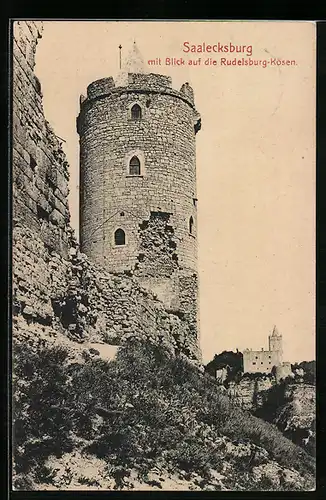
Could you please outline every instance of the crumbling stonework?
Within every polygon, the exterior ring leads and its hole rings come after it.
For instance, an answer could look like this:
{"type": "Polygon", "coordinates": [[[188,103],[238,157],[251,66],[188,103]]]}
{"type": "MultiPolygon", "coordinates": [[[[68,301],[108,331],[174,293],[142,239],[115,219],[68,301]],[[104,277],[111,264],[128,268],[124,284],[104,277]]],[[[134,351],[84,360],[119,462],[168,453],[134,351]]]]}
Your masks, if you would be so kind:
{"type": "Polygon", "coordinates": [[[170,214],[162,212],[152,212],[148,221],[146,220],[141,223],[139,231],[140,235],[140,252],[137,257],[138,261],[136,264],[137,276],[151,276],[156,278],[165,277],[170,277],[178,268],[178,264],[177,241],[175,237],[175,233],[173,227],[169,224],[170,214]]]}
{"type": "Polygon", "coordinates": [[[55,296],[65,293],[68,286],[68,275],[69,261],[64,258],[54,251],[49,252],[48,248],[44,242],[29,228],[17,225],[13,231],[13,316],[22,316],[26,321],[40,324],[46,326],[52,325],[53,319],[53,313],[52,300],[55,296]]]}
{"type": "Polygon", "coordinates": [[[27,225],[49,248],[54,250],[61,255],[67,257],[68,253],[69,243],[72,233],[69,223],[70,217],[67,200],[69,175],[67,162],[59,140],[46,120],[43,111],[41,85],[34,73],[36,47],[42,32],[42,24],[34,21],[15,21],[14,26],[13,55],[13,105],[12,109],[13,155],[12,177],[13,183],[13,213],[14,227],[18,221],[27,225]]]}
{"type": "MultiPolygon", "coordinates": [[[[183,282],[181,274],[176,282],[181,299],[179,304],[169,307],[142,283],[142,268],[135,269],[125,273],[110,273],[81,253],[69,223],[68,194],[68,164],[60,143],[44,117],[40,85],[33,72],[36,43],[42,32],[42,23],[15,21],[14,42],[13,168],[14,225],[13,230],[13,333],[16,340],[39,334],[50,336],[63,335],[79,343],[94,342],[123,345],[131,338],[138,338],[162,344],[173,354],[181,353],[195,361],[201,357],[197,342],[196,316],[190,298],[197,295],[196,282],[190,276],[191,284],[183,282]]],[[[168,228],[169,222],[165,216],[156,218],[153,222],[148,213],[149,224],[159,221],[158,229],[168,241],[173,241],[173,232],[168,228]]],[[[174,257],[173,244],[165,266],[156,266],[157,273],[165,269],[166,276],[171,276],[179,266],[174,257]]],[[[148,249],[153,243],[145,229],[137,225],[137,231],[144,233],[143,242],[148,238],[148,249]]],[[[148,252],[147,256],[150,260],[153,256],[148,252]]],[[[146,258],[142,265],[146,266],[146,258]]],[[[165,260],[161,257],[160,264],[165,260]]]]}
{"type": "Polygon", "coordinates": [[[87,257],[79,252],[77,247],[70,247],[70,259],[66,260],[53,251],[49,253],[43,242],[36,238],[28,228],[17,228],[14,234],[14,264],[13,287],[14,323],[19,337],[19,324],[22,328],[22,318],[29,325],[33,324],[33,330],[48,331],[50,336],[61,332],[77,342],[102,342],[114,345],[124,345],[131,338],[162,344],[174,355],[182,353],[194,361],[200,358],[196,334],[190,316],[186,314],[182,315],[167,311],[163,303],[150,292],[140,286],[137,279],[129,274],[111,274],[89,261],[87,257]]]}
{"type": "Polygon", "coordinates": [[[139,281],[147,290],[151,290],[169,309],[177,309],[179,306],[179,288],[178,284],[179,270],[177,248],[178,243],[175,237],[174,229],[170,224],[170,214],[162,212],[151,212],[149,219],[142,222],[139,226],[139,251],[133,274],[137,277],[139,281]]]}
{"type": "Polygon", "coordinates": [[[197,336],[197,299],[198,293],[197,272],[190,273],[188,269],[185,270],[179,267],[178,252],[178,239],[176,238],[174,230],[170,223],[171,214],[160,212],[151,212],[150,219],[142,222],[139,229],[140,237],[139,253],[133,274],[142,286],[151,291],[165,304],[166,308],[182,316],[187,315],[192,318],[194,325],[193,335],[197,336]]]}

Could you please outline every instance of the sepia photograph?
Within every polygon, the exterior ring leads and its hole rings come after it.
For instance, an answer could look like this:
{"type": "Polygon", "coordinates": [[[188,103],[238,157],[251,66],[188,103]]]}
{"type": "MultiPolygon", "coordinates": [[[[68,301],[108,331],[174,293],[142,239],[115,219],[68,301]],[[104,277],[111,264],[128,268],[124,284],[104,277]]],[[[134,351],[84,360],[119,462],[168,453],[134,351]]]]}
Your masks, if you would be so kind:
{"type": "Polygon", "coordinates": [[[12,491],[314,491],[316,487],[315,289],[316,149],[316,23],[309,21],[224,21],[18,20],[11,22],[11,64],[12,294],[11,298],[12,402],[12,491]]]}

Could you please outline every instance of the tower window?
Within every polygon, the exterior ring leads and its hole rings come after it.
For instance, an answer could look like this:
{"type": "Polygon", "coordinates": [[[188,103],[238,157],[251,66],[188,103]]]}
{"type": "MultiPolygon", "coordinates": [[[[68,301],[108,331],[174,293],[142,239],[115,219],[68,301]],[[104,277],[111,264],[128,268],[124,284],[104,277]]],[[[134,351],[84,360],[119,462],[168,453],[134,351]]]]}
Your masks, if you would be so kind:
{"type": "Polygon", "coordinates": [[[34,173],[36,171],[37,163],[33,156],[31,154],[30,157],[30,167],[34,173]]]}
{"type": "Polygon", "coordinates": [[[135,120],[140,120],[141,118],[142,113],[141,108],[138,104],[136,104],[132,106],[131,111],[131,118],[135,120]]]}
{"type": "Polygon", "coordinates": [[[125,245],[125,232],[121,229],[117,229],[114,234],[114,237],[115,245],[125,245]]]}
{"type": "Polygon", "coordinates": [[[132,175],[140,175],[140,162],[137,156],[133,156],[130,161],[129,164],[129,174],[132,175]]]}
{"type": "Polygon", "coordinates": [[[193,234],[193,229],[194,221],[192,215],[189,220],[189,233],[192,234],[193,234]]]}

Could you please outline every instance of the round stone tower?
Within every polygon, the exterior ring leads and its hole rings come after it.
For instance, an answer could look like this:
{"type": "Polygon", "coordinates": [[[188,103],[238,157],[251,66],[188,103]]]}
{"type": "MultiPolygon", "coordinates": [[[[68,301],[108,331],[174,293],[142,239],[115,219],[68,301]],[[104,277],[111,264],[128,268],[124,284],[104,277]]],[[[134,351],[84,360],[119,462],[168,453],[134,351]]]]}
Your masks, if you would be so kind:
{"type": "Polygon", "coordinates": [[[197,206],[196,183],[196,151],[195,138],[201,124],[200,117],[195,108],[193,89],[185,82],[179,91],[173,89],[170,77],[146,72],[144,63],[135,43],[116,81],[111,77],[100,79],[90,84],[87,89],[87,97],[80,96],[80,111],[77,121],[77,130],[80,137],[80,238],[81,250],[93,260],[111,272],[131,271],[145,282],[150,281],[149,286],[159,292],[163,280],[180,273],[185,276],[197,272],[197,206]]]}

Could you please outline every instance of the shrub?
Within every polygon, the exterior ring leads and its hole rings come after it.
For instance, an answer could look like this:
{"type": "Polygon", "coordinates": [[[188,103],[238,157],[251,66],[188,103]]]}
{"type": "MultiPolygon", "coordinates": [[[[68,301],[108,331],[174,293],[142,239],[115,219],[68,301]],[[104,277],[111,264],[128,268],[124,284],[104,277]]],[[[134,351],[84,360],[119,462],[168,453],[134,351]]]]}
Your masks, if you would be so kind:
{"type": "Polygon", "coordinates": [[[270,454],[270,456],[280,464],[286,467],[294,468],[303,474],[307,472],[313,474],[315,470],[315,460],[301,448],[285,437],[277,428],[277,427],[251,415],[244,416],[244,414],[234,414],[232,419],[229,419],[223,429],[225,434],[233,438],[245,437],[250,439],[254,443],[266,449],[270,454]]]}
{"type": "Polygon", "coordinates": [[[71,429],[70,414],[69,408],[65,405],[70,396],[69,389],[69,384],[64,364],[68,353],[63,349],[42,349],[41,353],[19,345],[14,349],[13,396],[13,419],[15,423],[13,435],[14,447],[14,457],[16,465],[16,472],[26,472],[32,464],[38,464],[51,454],[59,456],[64,452],[71,450],[72,445],[69,433],[71,429]]]}
{"type": "MultiPolygon", "coordinates": [[[[64,349],[42,346],[37,348],[19,347],[15,349],[14,386],[14,441],[16,472],[34,470],[39,481],[51,481],[51,472],[44,468],[46,458],[52,454],[60,456],[64,451],[70,450],[76,437],[87,439],[84,449],[114,465],[117,475],[116,482],[122,487],[128,468],[137,464],[145,471],[151,467],[151,462],[163,456],[176,467],[208,475],[209,468],[219,470],[222,453],[214,446],[214,442],[222,434],[236,440],[246,439],[265,448],[276,461],[287,467],[292,467],[303,473],[314,471],[314,461],[305,452],[283,436],[277,428],[234,406],[228,397],[222,393],[215,380],[202,374],[184,358],[170,358],[164,349],[148,343],[133,342],[118,352],[116,360],[110,362],[89,359],[82,365],[68,364],[67,353],[64,349]]],[[[240,460],[235,465],[240,473],[243,467],[240,460]]]]}

